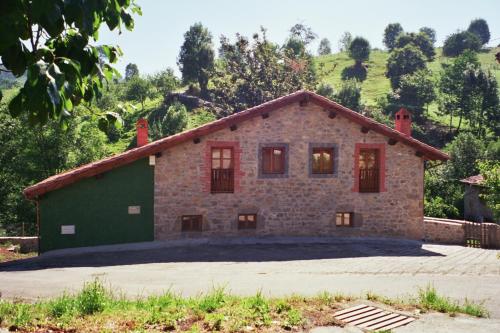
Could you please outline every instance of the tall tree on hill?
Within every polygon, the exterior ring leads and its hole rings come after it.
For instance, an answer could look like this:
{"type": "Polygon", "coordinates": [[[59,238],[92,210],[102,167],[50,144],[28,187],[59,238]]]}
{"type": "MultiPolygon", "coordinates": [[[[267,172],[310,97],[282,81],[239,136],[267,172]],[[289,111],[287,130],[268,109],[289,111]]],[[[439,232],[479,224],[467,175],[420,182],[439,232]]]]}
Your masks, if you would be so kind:
{"type": "Polygon", "coordinates": [[[384,33],[383,43],[387,48],[390,51],[394,49],[396,40],[399,35],[404,32],[404,31],[400,23],[391,23],[385,28],[384,33]]]}
{"type": "Polygon", "coordinates": [[[461,130],[462,120],[466,119],[477,136],[484,137],[486,134],[486,128],[490,128],[497,137],[500,133],[500,117],[499,100],[497,88],[498,86],[495,77],[490,73],[486,72],[481,69],[479,61],[474,53],[468,51],[459,56],[449,65],[443,63],[443,70],[441,74],[439,85],[441,96],[440,111],[450,116],[450,132],[451,130],[454,116],[459,118],[457,130],[461,130]]]}
{"type": "Polygon", "coordinates": [[[451,57],[455,57],[461,54],[467,50],[475,51],[479,51],[482,45],[481,40],[478,35],[475,34],[468,31],[462,31],[450,35],[445,39],[443,47],[443,55],[451,57]]]}
{"type": "Polygon", "coordinates": [[[145,102],[147,98],[152,98],[156,96],[157,92],[149,80],[144,79],[138,76],[133,76],[127,83],[125,90],[125,96],[127,100],[132,101],[140,102],[143,110],[144,110],[145,102]]]}
{"type": "Polygon", "coordinates": [[[426,69],[422,69],[410,74],[403,75],[399,81],[398,87],[390,94],[388,96],[388,101],[390,104],[391,111],[395,112],[402,107],[412,111],[413,117],[417,122],[421,122],[424,118],[424,108],[437,98],[434,89],[434,83],[432,79],[432,75],[430,71],[426,69]]]}
{"type": "Polygon", "coordinates": [[[139,76],[139,70],[137,65],[133,63],[130,63],[126,65],[125,70],[125,80],[128,81],[133,77],[135,76],[139,76]]]}
{"type": "Polygon", "coordinates": [[[181,71],[184,82],[198,82],[202,96],[207,96],[207,87],[211,71],[214,69],[214,53],[211,33],[200,23],[194,23],[184,35],[184,42],[179,53],[178,64],[181,71]]]}
{"type": "Polygon", "coordinates": [[[311,28],[301,23],[293,25],[290,31],[290,35],[283,47],[291,52],[290,53],[295,57],[299,57],[307,53],[306,47],[313,41],[317,38],[317,35],[313,32],[311,28]]]}
{"type": "Polygon", "coordinates": [[[326,55],[331,54],[331,45],[330,41],[326,38],[323,38],[320,42],[318,49],[318,54],[321,55],[326,55]]]}
{"type": "Polygon", "coordinates": [[[238,34],[236,41],[233,45],[226,37],[222,36],[221,41],[221,52],[223,56],[218,64],[213,80],[214,87],[213,92],[214,100],[230,112],[236,112],[296,91],[300,89],[313,89],[318,85],[312,57],[306,53],[296,57],[291,50],[279,47],[268,40],[264,28],[260,34],[254,34],[251,41],[245,37],[238,34]]]}
{"type": "Polygon", "coordinates": [[[417,71],[426,68],[426,58],[420,49],[410,43],[402,48],[394,49],[389,56],[386,67],[386,75],[390,80],[392,89],[398,89],[400,80],[403,75],[415,73],[417,71]]]}
{"type": "Polygon", "coordinates": [[[345,32],[344,32],[338,42],[338,46],[340,51],[343,52],[348,50],[353,38],[351,33],[347,31],[345,32]]]}
{"type": "Polygon", "coordinates": [[[348,54],[355,62],[354,66],[347,67],[343,70],[341,75],[343,80],[353,79],[354,78],[360,81],[366,79],[367,74],[367,70],[363,63],[368,60],[370,55],[371,49],[369,42],[365,38],[361,37],[355,37],[349,45],[348,54]]]}
{"type": "Polygon", "coordinates": [[[423,27],[419,29],[419,32],[422,33],[426,34],[429,38],[433,46],[436,42],[436,32],[433,28],[427,27],[423,27]]]}
{"type": "Polygon", "coordinates": [[[489,27],[487,23],[484,19],[478,19],[472,20],[467,30],[468,31],[475,34],[480,38],[482,45],[484,45],[488,43],[490,39],[490,34],[489,27]]]}
{"type": "Polygon", "coordinates": [[[419,48],[426,57],[428,61],[434,60],[435,52],[432,42],[426,33],[421,32],[419,33],[403,33],[398,36],[395,43],[395,48],[402,48],[407,45],[411,44],[419,48]]]}
{"type": "MultiPolygon", "coordinates": [[[[75,107],[83,102],[90,102],[101,94],[104,81],[109,81],[119,73],[110,65],[116,62],[121,53],[119,47],[107,45],[95,45],[103,23],[111,30],[124,28],[133,30],[134,22],[130,13],[141,13],[140,8],[133,1],[100,0],[102,1],[1,1],[0,18],[0,52],[1,62],[5,68],[17,77],[21,77],[27,72],[24,85],[10,102],[9,111],[14,117],[25,113],[30,123],[44,124],[50,120],[57,120],[64,126],[68,126],[71,116],[76,116],[75,107]]],[[[107,122],[111,118],[116,119],[112,113],[96,112],[100,119],[107,122]]]]}

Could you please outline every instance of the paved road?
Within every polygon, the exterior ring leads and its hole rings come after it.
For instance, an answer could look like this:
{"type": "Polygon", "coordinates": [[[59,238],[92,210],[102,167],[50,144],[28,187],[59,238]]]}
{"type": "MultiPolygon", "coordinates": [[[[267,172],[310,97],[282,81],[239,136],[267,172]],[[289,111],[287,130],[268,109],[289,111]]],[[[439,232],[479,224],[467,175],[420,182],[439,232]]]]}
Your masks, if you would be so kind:
{"type": "Polygon", "coordinates": [[[252,294],[259,290],[266,294],[279,296],[294,293],[310,295],[323,291],[338,292],[359,295],[369,291],[391,297],[405,297],[416,294],[419,288],[431,283],[443,294],[456,299],[467,299],[484,302],[494,318],[500,319],[500,259],[496,256],[499,251],[401,241],[375,240],[338,240],[320,244],[206,245],[176,247],[157,247],[153,249],[46,257],[0,265],[0,290],[2,297],[11,298],[19,297],[30,299],[59,295],[64,291],[79,290],[83,283],[98,277],[130,296],[142,296],[170,289],[185,295],[193,295],[210,289],[214,286],[225,286],[228,291],[239,294],[252,294]]]}

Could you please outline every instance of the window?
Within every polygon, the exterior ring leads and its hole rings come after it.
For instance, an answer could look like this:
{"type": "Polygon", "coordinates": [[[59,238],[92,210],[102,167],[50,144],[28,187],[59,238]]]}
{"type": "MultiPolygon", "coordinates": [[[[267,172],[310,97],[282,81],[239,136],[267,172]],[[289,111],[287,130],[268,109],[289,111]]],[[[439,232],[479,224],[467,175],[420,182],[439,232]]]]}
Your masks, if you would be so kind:
{"type": "Polygon", "coordinates": [[[349,212],[343,212],[339,213],[336,213],[336,226],[339,227],[352,227],[353,225],[353,213],[349,212]]]}
{"type": "Polygon", "coordinates": [[[257,215],[255,214],[240,214],[238,217],[238,229],[256,229],[257,215]]]}
{"type": "Polygon", "coordinates": [[[369,193],[372,192],[379,192],[379,174],[380,170],[379,163],[379,149],[359,149],[359,192],[369,193]]]}
{"type": "Polygon", "coordinates": [[[333,159],[334,155],[333,148],[312,148],[312,174],[333,174],[334,170],[333,163],[333,159]]]}
{"type": "Polygon", "coordinates": [[[212,148],[211,153],[211,193],[234,193],[234,169],[233,148],[212,148]]]}
{"type": "Polygon", "coordinates": [[[196,231],[202,231],[202,216],[200,215],[183,215],[181,221],[182,221],[182,225],[181,229],[183,232],[196,231]]]}
{"type": "Polygon", "coordinates": [[[262,150],[262,174],[285,174],[285,147],[263,147],[262,150]]]}

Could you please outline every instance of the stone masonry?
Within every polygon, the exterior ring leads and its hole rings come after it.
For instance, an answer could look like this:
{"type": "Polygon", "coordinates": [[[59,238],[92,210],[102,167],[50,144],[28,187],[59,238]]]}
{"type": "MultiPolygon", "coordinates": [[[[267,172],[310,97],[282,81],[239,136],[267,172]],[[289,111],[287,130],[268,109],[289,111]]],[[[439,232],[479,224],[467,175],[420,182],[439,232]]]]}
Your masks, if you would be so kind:
{"type": "Polygon", "coordinates": [[[362,133],[361,126],[340,116],[330,119],[327,112],[311,102],[303,106],[295,103],[269,113],[269,118],[256,117],[238,124],[237,130],[224,129],[202,137],[199,143],[191,141],[180,144],[164,151],[156,160],[154,206],[156,240],[164,240],[191,237],[272,236],[381,236],[417,239],[423,239],[423,160],[415,155],[414,149],[401,143],[389,145],[386,137],[372,131],[362,133]],[[378,193],[359,193],[354,191],[354,155],[356,143],[385,145],[385,191],[378,193]],[[209,150],[218,141],[237,147],[236,178],[235,193],[210,193],[207,172],[210,167],[209,150]],[[259,178],[259,147],[267,143],[283,143],[287,145],[289,162],[286,178],[259,178]],[[332,177],[319,178],[311,177],[309,171],[309,151],[311,143],[323,144],[335,146],[336,174],[332,177]],[[202,232],[181,232],[181,219],[183,215],[203,215],[202,232]],[[238,213],[257,214],[257,230],[237,230],[238,213]],[[335,227],[335,212],[354,212],[354,227],[335,227]]]}

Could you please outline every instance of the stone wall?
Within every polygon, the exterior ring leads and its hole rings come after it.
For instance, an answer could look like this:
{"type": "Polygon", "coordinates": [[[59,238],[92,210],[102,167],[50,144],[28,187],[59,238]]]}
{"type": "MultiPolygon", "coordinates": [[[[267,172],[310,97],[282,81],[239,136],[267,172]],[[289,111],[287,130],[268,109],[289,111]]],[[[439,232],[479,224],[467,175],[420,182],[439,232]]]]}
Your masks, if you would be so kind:
{"type": "Polygon", "coordinates": [[[464,221],[429,218],[425,217],[424,220],[424,227],[425,241],[430,242],[448,244],[454,244],[463,245],[465,241],[465,236],[464,221]]]}
{"type": "Polygon", "coordinates": [[[387,138],[372,131],[361,133],[361,126],[340,116],[330,120],[327,111],[311,103],[304,107],[296,103],[270,113],[268,118],[256,117],[239,124],[236,130],[227,128],[203,137],[199,143],[191,141],[176,146],[165,151],[156,159],[154,204],[155,224],[155,240],[162,240],[189,237],[262,236],[271,235],[300,236],[389,236],[422,240],[423,236],[423,160],[415,155],[414,149],[400,143],[388,146],[387,138]],[[385,152],[385,191],[378,193],[359,193],[355,191],[354,170],[354,155],[356,144],[383,145],[385,152]],[[216,140],[238,146],[237,188],[234,193],[211,194],[207,176],[210,160],[206,158],[208,150],[216,140]],[[268,143],[285,143],[289,149],[287,176],[280,178],[259,178],[258,147],[268,143]],[[324,179],[311,177],[308,170],[310,143],[333,145],[338,153],[336,175],[324,179]],[[181,215],[203,215],[203,232],[181,232],[181,215]],[[242,213],[257,214],[257,230],[237,230],[237,216],[242,213]],[[354,227],[335,227],[335,212],[354,212],[354,227]]]}
{"type": "Polygon", "coordinates": [[[38,251],[38,237],[0,237],[0,244],[4,244],[19,245],[21,253],[36,252],[38,251]]]}

